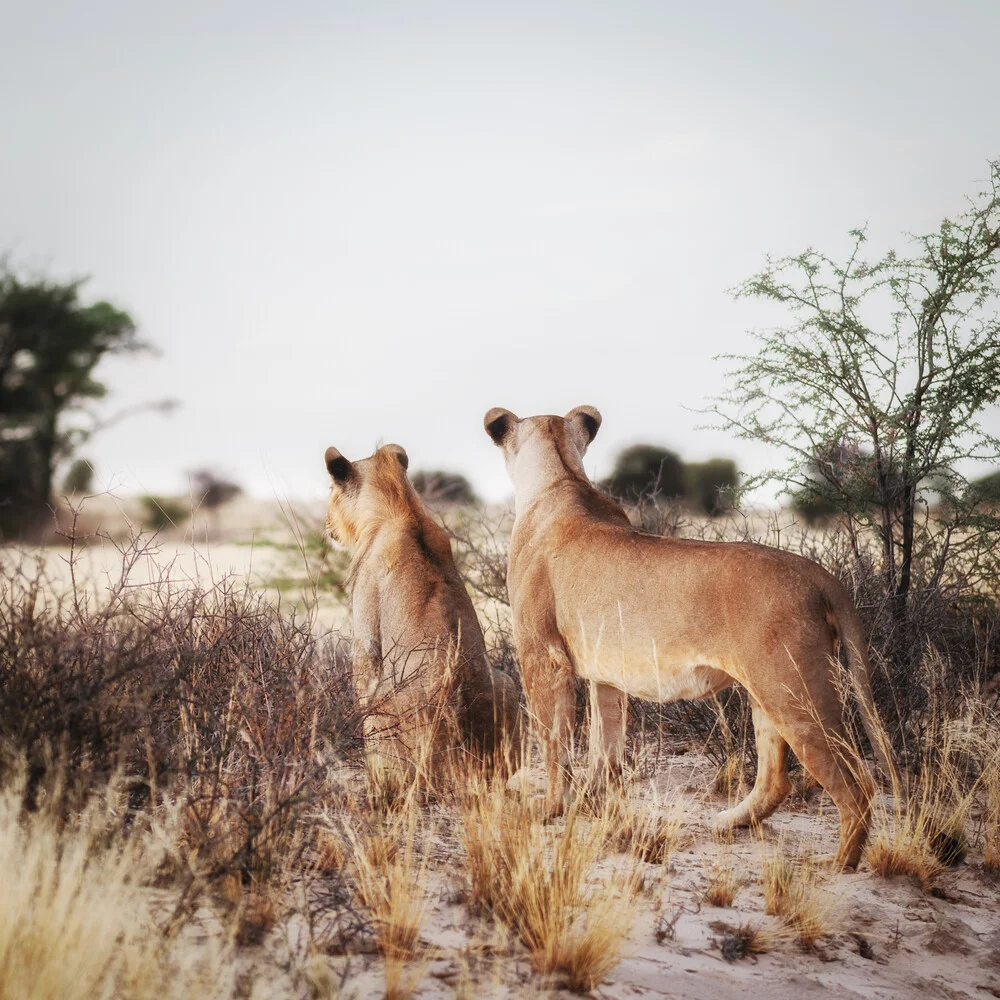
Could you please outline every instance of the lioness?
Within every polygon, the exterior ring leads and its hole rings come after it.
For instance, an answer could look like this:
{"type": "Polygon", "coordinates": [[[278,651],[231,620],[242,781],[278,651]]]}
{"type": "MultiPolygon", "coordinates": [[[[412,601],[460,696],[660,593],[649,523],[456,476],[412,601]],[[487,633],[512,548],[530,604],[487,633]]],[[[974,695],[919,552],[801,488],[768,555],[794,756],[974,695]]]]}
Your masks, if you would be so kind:
{"type": "Polygon", "coordinates": [[[447,535],[428,515],[406,474],[408,458],[401,446],[389,444],[379,448],[373,456],[353,463],[331,446],[324,455],[332,486],[325,528],[334,542],[354,550],[350,573],[353,626],[353,677],[357,695],[365,713],[365,739],[377,753],[411,763],[428,750],[435,771],[449,753],[461,749],[514,768],[518,767],[521,737],[520,711],[513,679],[489,666],[479,620],[455,564],[447,535]]]}
{"type": "Polygon", "coordinates": [[[757,780],[746,799],[718,816],[719,828],[747,825],[770,815],[788,795],[787,754],[789,746],[836,803],[841,821],[838,865],[856,867],[866,840],[870,816],[870,784],[846,738],[836,656],[842,640],[867,732],[878,750],[864,631],[846,591],[827,571],[803,557],[755,544],[701,542],[655,536],[633,528],[621,507],[596,489],[585,475],[582,458],[602,423],[598,410],[581,405],[563,417],[548,415],[521,418],[502,408],[491,409],[484,418],[485,431],[502,450],[514,486],[516,507],[507,578],[516,644],[531,713],[543,740],[548,778],[546,809],[552,815],[564,810],[569,790],[575,675],[590,681],[592,773],[599,784],[620,767],[624,747],[626,694],[662,702],[709,696],[738,680],[750,693],[758,758],[757,780]]]}

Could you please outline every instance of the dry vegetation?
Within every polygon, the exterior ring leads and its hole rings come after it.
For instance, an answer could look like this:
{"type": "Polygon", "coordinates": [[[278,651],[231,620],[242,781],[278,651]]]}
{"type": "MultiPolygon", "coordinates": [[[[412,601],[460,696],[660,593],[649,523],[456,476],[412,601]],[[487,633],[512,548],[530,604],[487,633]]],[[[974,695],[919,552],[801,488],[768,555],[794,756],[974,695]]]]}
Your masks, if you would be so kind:
{"type": "MultiPolygon", "coordinates": [[[[874,570],[831,533],[810,532],[793,543],[850,582],[873,636],[879,704],[902,767],[879,797],[867,863],[857,875],[839,876],[811,859],[836,841],[830,802],[799,780],[800,791],[768,825],[719,843],[710,836],[711,818],[753,777],[753,746],[745,704],[738,692],[700,705],[632,706],[628,774],[597,803],[581,787],[566,818],[546,825],[538,812],[537,767],[504,784],[461,760],[443,780],[365,757],[343,639],[233,578],[200,586],[172,583],[168,564],[149,586],[130,582],[139,563],[157,557],[140,538],[120,545],[120,568],[101,593],[77,580],[56,588],[31,557],[5,553],[0,612],[0,998],[193,996],[482,995],[560,988],[616,994],[655,961],[659,980],[694,967],[722,989],[741,960],[802,969],[834,955],[864,984],[870,953],[884,958],[886,983],[913,982],[913,957],[961,910],[988,967],[1000,898],[992,872],[1000,866],[1000,724],[996,713],[997,611],[982,593],[965,603],[941,586],[921,597],[913,622],[889,624],[874,570]],[[940,906],[932,926],[909,917],[940,906]],[[980,924],[971,899],[983,898],[980,924]]],[[[457,547],[485,622],[495,665],[516,672],[503,600],[503,533],[454,516],[457,547]]],[[[788,546],[793,540],[735,520],[694,525],[673,511],[666,530],[755,534],[788,546]]]]}

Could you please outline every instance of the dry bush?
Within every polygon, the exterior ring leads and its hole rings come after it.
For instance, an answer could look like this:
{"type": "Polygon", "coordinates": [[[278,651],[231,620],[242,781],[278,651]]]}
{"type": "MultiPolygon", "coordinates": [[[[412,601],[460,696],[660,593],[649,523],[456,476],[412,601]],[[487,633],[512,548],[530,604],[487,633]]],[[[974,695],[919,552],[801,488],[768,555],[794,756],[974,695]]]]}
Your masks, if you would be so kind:
{"type": "Polygon", "coordinates": [[[590,990],[616,965],[631,922],[627,911],[638,887],[632,870],[615,871],[599,892],[587,892],[584,881],[589,870],[598,859],[609,837],[607,825],[598,820],[587,824],[577,807],[572,807],[562,830],[544,824],[524,799],[508,797],[502,785],[484,783],[470,791],[463,810],[462,838],[467,854],[473,904],[486,911],[520,938],[531,954],[534,968],[544,975],[563,974],[573,989],[590,990]]]}
{"type": "Polygon", "coordinates": [[[208,586],[173,586],[168,566],[150,585],[133,586],[133,570],[153,554],[138,537],[121,547],[121,571],[101,600],[80,585],[61,595],[28,560],[0,583],[0,741],[29,761],[29,798],[58,758],[79,798],[120,772],[130,792],[125,820],[171,803],[180,811],[176,868],[215,879],[234,871],[245,883],[265,881],[297,864],[309,844],[302,819],[311,800],[327,792],[329,760],[359,745],[359,717],[344,657],[313,636],[308,625],[286,617],[247,586],[225,578],[208,586]]]}
{"type": "Polygon", "coordinates": [[[785,936],[771,928],[766,928],[760,921],[744,921],[736,925],[720,921],[713,921],[708,925],[721,936],[717,940],[724,959],[731,962],[744,958],[772,951],[785,940],[785,936]]]}

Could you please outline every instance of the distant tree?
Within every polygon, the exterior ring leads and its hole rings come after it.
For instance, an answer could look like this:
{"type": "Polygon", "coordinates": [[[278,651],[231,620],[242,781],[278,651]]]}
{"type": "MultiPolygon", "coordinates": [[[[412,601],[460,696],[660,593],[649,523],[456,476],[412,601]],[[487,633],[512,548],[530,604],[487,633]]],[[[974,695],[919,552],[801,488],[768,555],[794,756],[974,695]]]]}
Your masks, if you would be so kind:
{"type": "Polygon", "coordinates": [[[713,458],[702,462],[686,463],[684,468],[685,490],[685,497],[688,502],[710,516],[717,516],[732,508],[740,482],[739,474],[735,463],[729,459],[713,458]]]}
{"type": "Polygon", "coordinates": [[[970,487],[977,497],[984,503],[992,505],[1000,505],[1000,470],[970,482],[970,487]]]}
{"type": "Polygon", "coordinates": [[[178,526],[183,523],[190,517],[191,511],[190,505],[181,499],[161,496],[145,495],[138,498],[142,512],[141,516],[144,526],[153,531],[159,531],[178,526]]]}
{"type": "Polygon", "coordinates": [[[601,484],[609,493],[626,502],[633,502],[641,498],[656,500],[679,498],[685,495],[685,479],[684,464],[675,453],[661,447],[647,444],[638,444],[626,448],[617,455],[612,474],[601,484]]]}
{"type": "Polygon", "coordinates": [[[218,474],[211,469],[203,468],[190,473],[191,488],[194,504],[213,511],[242,493],[242,487],[218,474]]]}
{"type": "Polygon", "coordinates": [[[479,499],[467,478],[463,474],[438,470],[426,471],[420,470],[411,475],[411,481],[418,494],[431,503],[442,503],[464,505],[472,505],[477,503],[479,499]]]}
{"type": "Polygon", "coordinates": [[[189,475],[193,510],[204,509],[207,515],[209,533],[218,537],[220,525],[220,508],[243,492],[240,486],[207,467],[192,471],[189,475]]]}
{"type": "Polygon", "coordinates": [[[94,378],[94,370],[104,356],[148,350],[148,346],[138,339],[132,318],[126,312],[103,300],[84,306],[79,297],[82,282],[58,283],[43,279],[23,280],[0,260],[0,535],[8,537],[30,534],[44,518],[51,498],[55,467],[100,425],[87,404],[104,397],[107,388],[94,378]]]}
{"type": "Polygon", "coordinates": [[[998,293],[997,268],[1000,261],[1000,161],[990,163],[990,188],[969,202],[965,213],[943,221],[937,231],[916,238],[911,254],[887,253],[875,261],[862,258],[867,231],[853,230],[853,249],[843,263],[813,249],[772,262],[738,289],[737,296],[767,299],[789,307],[795,319],[789,326],[755,334],[760,349],[753,355],[730,356],[729,389],[715,404],[724,426],[743,437],[779,445],[788,455],[788,464],[750,479],[748,487],[776,480],[789,492],[807,489],[846,514],[852,526],[872,529],[880,542],[883,568],[898,616],[906,615],[916,552],[923,553],[931,575],[939,578],[948,560],[965,553],[984,566],[994,551],[1000,520],[983,515],[981,498],[957,469],[969,457],[996,461],[1000,442],[981,428],[980,414],[1000,399],[1000,321],[992,309],[998,293]],[[945,502],[932,507],[929,496],[936,492],[945,502]]]}
{"type": "Polygon", "coordinates": [[[94,469],[89,459],[79,458],[72,462],[63,479],[61,489],[64,494],[84,494],[92,492],[94,477],[94,469]]]}

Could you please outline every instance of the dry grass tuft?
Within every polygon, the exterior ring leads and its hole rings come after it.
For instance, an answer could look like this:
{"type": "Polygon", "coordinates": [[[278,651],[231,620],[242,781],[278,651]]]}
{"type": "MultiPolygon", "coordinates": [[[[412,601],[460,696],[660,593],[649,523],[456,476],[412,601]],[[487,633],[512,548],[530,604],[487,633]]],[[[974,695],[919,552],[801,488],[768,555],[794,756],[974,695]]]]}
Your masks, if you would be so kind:
{"type": "Polygon", "coordinates": [[[783,936],[779,933],[765,927],[758,921],[745,921],[735,925],[720,921],[712,921],[709,926],[720,935],[717,942],[725,960],[731,962],[754,955],[767,953],[773,950],[782,942],[783,936]]]}
{"type": "Polygon", "coordinates": [[[572,989],[590,990],[617,964],[631,923],[628,909],[638,887],[632,870],[614,872],[599,892],[588,892],[583,881],[607,842],[608,828],[602,821],[586,822],[576,807],[571,808],[563,830],[544,825],[524,799],[508,797],[501,785],[483,783],[468,797],[463,812],[462,838],[467,854],[473,904],[513,931],[530,951],[535,970],[545,975],[563,974],[572,989]]]}
{"type": "Polygon", "coordinates": [[[131,1000],[170,1000],[190,996],[220,998],[232,996],[232,983],[223,971],[218,951],[205,951],[193,961],[190,952],[181,958],[177,939],[165,939],[157,932],[142,896],[142,882],[152,876],[148,847],[138,836],[127,841],[109,825],[104,802],[93,803],[68,822],[58,812],[60,803],[29,811],[24,808],[25,783],[22,770],[0,793],[0,994],[0,1000],[89,1000],[93,997],[122,997],[131,1000]]]}
{"type": "MultiPolygon", "coordinates": [[[[977,735],[972,719],[936,718],[928,731],[926,744],[917,774],[911,777],[904,792],[902,782],[897,782],[891,804],[880,803],[876,810],[877,828],[867,851],[867,861],[874,872],[885,877],[905,875],[916,880],[927,891],[946,868],[962,861],[967,853],[967,825],[978,788],[982,784],[989,802],[992,784],[1000,806],[1000,784],[995,777],[996,748],[977,735]]],[[[990,834],[987,822],[986,841],[988,847],[990,834]]]]}
{"type": "Polygon", "coordinates": [[[983,842],[984,864],[991,870],[1000,870],[1000,760],[994,759],[984,771],[982,784],[984,797],[983,822],[983,842]]]}
{"type": "Polygon", "coordinates": [[[743,884],[742,880],[737,876],[733,868],[731,859],[726,859],[725,864],[720,860],[709,870],[705,898],[706,902],[715,907],[731,907],[743,884]]]}
{"type": "Polygon", "coordinates": [[[780,842],[776,851],[763,860],[763,881],[766,913],[783,917],[802,945],[812,947],[822,937],[832,932],[840,921],[838,901],[825,886],[826,877],[817,865],[804,860],[794,860],[783,849],[780,842]]]}
{"type": "Polygon", "coordinates": [[[256,888],[247,893],[238,906],[233,931],[235,943],[241,946],[252,946],[261,944],[267,935],[277,923],[277,907],[272,897],[256,888]]]}
{"type": "Polygon", "coordinates": [[[399,817],[394,829],[387,833],[359,837],[351,830],[351,836],[355,837],[354,864],[355,883],[358,897],[372,913],[376,945],[387,961],[415,961],[421,955],[420,934],[426,912],[426,901],[423,889],[426,879],[428,858],[426,849],[421,853],[416,842],[416,811],[399,817]]]}
{"type": "Polygon", "coordinates": [[[713,790],[718,794],[726,795],[731,804],[743,799],[750,790],[750,785],[747,779],[745,752],[741,749],[730,746],[726,751],[720,763],[717,767],[713,781],[713,790]]]}
{"type": "Polygon", "coordinates": [[[606,849],[616,853],[626,853],[641,861],[662,865],[668,862],[671,854],[688,844],[691,838],[684,833],[680,817],[675,814],[661,815],[651,806],[630,802],[623,793],[617,792],[608,796],[598,817],[598,823],[606,831],[605,842],[606,849]]]}

